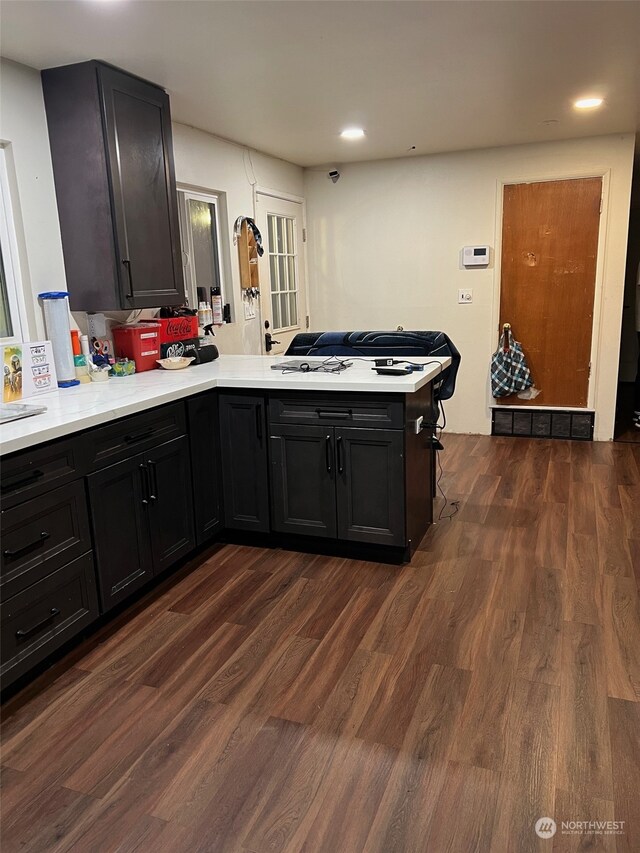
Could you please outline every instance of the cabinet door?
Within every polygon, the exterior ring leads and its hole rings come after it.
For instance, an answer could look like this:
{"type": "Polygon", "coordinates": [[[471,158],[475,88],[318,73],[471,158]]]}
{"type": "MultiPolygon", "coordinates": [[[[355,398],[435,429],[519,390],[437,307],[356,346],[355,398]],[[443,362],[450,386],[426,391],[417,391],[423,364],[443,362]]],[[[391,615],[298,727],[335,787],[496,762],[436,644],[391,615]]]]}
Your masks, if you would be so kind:
{"type": "Polygon", "coordinates": [[[338,538],[349,540],[399,546],[406,545],[404,495],[404,461],[403,457],[404,437],[402,431],[349,428],[336,428],[337,500],[338,538]]]}
{"type": "Polygon", "coordinates": [[[149,499],[148,512],[154,573],[158,574],[169,567],[195,547],[190,458],[188,440],[186,436],[165,443],[143,455],[143,460],[149,476],[149,499]]]}
{"type": "Polygon", "coordinates": [[[184,295],[172,145],[169,99],[166,93],[158,87],[110,67],[99,64],[98,69],[105,128],[108,166],[113,205],[113,212],[123,308],[140,308],[183,303],[184,295]]]}
{"type": "Polygon", "coordinates": [[[336,522],[334,438],[334,429],[305,425],[270,425],[270,445],[272,516],[273,529],[283,532],[335,538],[337,529],[336,522]]]}
{"type": "Polygon", "coordinates": [[[211,391],[188,400],[187,405],[192,473],[195,529],[197,544],[202,544],[208,540],[223,527],[220,454],[219,413],[217,392],[211,391]]]}
{"type": "Polygon", "coordinates": [[[103,612],[108,610],[153,577],[150,545],[146,475],[141,456],[136,456],[88,476],[90,510],[93,530],[98,580],[103,612]]]}
{"type": "Polygon", "coordinates": [[[226,526],[233,529],[269,532],[269,500],[266,437],[265,404],[262,397],[221,394],[219,402],[223,483],[224,513],[226,526]]]}

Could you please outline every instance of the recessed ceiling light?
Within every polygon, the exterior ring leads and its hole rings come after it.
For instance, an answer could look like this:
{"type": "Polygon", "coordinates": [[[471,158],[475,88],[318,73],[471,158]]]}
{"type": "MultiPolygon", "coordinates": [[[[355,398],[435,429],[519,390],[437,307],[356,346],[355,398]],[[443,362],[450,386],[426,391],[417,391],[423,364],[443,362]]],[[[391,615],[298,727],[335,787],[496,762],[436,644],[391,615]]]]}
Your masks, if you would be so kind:
{"type": "Polygon", "coordinates": [[[347,139],[357,139],[361,138],[365,136],[365,131],[361,128],[347,128],[341,132],[340,137],[347,139]]]}
{"type": "Polygon", "coordinates": [[[591,97],[589,98],[584,98],[576,100],[574,103],[575,108],[580,109],[592,109],[601,106],[603,102],[603,98],[597,97],[591,97]]]}

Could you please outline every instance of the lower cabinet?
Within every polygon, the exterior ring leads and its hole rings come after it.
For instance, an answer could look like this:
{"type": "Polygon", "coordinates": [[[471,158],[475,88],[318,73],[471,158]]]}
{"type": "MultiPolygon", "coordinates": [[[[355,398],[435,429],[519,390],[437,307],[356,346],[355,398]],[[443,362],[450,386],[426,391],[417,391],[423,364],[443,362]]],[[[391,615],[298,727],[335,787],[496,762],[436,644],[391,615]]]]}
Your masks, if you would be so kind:
{"type": "Polygon", "coordinates": [[[316,426],[273,424],[269,432],[271,477],[272,511],[272,528],[280,532],[335,538],[337,531],[335,484],[336,470],[334,429],[316,426]]]}
{"type": "Polygon", "coordinates": [[[193,487],[194,515],[196,541],[198,545],[205,543],[223,528],[224,522],[222,507],[222,492],[219,429],[219,416],[218,395],[217,391],[209,391],[187,400],[188,427],[190,444],[193,487]]]}
{"type": "Polygon", "coordinates": [[[348,540],[403,547],[406,543],[404,465],[404,434],[398,430],[335,428],[335,439],[337,472],[336,489],[338,529],[338,538],[348,540]]]}
{"type": "Polygon", "coordinates": [[[60,568],[0,604],[1,645],[0,687],[5,687],[30,669],[93,622],[99,615],[92,555],[88,553],[60,568]]]}
{"type": "Polygon", "coordinates": [[[267,533],[270,527],[265,403],[263,397],[235,394],[221,394],[219,399],[220,413],[220,435],[224,496],[224,512],[226,528],[267,533]]]}
{"type": "Polygon", "coordinates": [[[97,572],[103,612],[108,610],[193,548],[195,544],[188,437],[183,436],[96,472],[88,476],[89,500],[97,564],[97,572]]]}
{"type": "Polygon", "coordinates": [[[370,429],[312,426],[297,424],[273,424],[270,428],[270,441],[272,524],[275,531],[402,547],[406,544],[404,487],[404,436],[401,430],[370,429]]]}

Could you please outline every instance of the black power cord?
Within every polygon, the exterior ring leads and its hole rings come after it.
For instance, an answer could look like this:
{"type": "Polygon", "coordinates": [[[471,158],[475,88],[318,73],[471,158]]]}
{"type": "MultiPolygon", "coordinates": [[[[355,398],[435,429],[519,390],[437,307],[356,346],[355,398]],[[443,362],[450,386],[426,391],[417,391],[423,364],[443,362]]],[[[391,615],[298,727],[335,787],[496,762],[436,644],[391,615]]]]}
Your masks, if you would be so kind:
{"type": "Polygon", "coordinates": [[[426,426],[434,428],[434,436],[432,440],[436,455],[439,474],[436,479],[436,487],[444,499],[444,503],[440,510],[436,523],[443,520],[450,520],[456,515],[460,508],[460,500],[449,501],[440,483],[444,472],[440,456],[440,454],[444,449],[441,439],[447,422],[445,408],[442,400],[438,400],[438,404],[442,413],[442,423],[427,424],[426,426]],[[449,504],[454,510],[445,516],[444,511],[449,504]]]}

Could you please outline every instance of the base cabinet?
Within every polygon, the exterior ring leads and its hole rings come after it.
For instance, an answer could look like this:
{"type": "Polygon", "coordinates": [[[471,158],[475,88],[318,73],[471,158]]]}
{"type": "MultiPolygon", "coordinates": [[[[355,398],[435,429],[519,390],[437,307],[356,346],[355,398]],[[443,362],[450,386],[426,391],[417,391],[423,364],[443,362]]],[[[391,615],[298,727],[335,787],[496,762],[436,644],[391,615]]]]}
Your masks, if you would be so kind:
{"type": "Polygon", "coordinates": [[[404,435],[398,430],[323,427],[300,424],[272,424],[269,431],[271,478],[272,524],[274,531],[394,546],[405,546],[404,453],[404,435]]]}
{"type": "Polygon", "coordinates": [[[216,391],[210,391],[187,400],[188,428],[190,444],[196,543],[200,545],[208,541],[224,527],[219,430],[219,414],[218,395],[216,391]]]}
{"type": "Polygon", "coordinates": [[[189,450],[187,437],[183,436],[90,475],[88,479],[90,508],[97,561],[97,571],[103,612],[107,611],[192,549],[195,544],[193,521],[189,450]]]}
{"type": "Polygon", "coordinates": [[[335,439],[337,473],[336,486],[338,530],[338,539],[394,546],[404,546],[406,541],[404,471],[404,436],[401,431],[377,429],[335,428],[335,439]]]}
{"type": "Polygon", "coordinates": [[[220,438],[222,461],[225,525],[230,529],[258,532],[268,532],[270,528],[265,404],[262,397],[236,394],[221,394],[219,399],[220,411],[220,438]]]}
{"type": "Polygon", "coordinates": [[[333,429],[313,426],[287,425],[271,425],[269,433],[272,506],[272,527],[277,532],[335,538],[337,531],[335,485],[336,468],[333,429]]]}
{"type": "Polygon", "coordinates": [[[4,688],[33,667],[93,622],[99,615],[92,555],[88,553],[53,572],[49,575],[1,604],[0,608],[1,644],[0,687],[4,688]]]}

